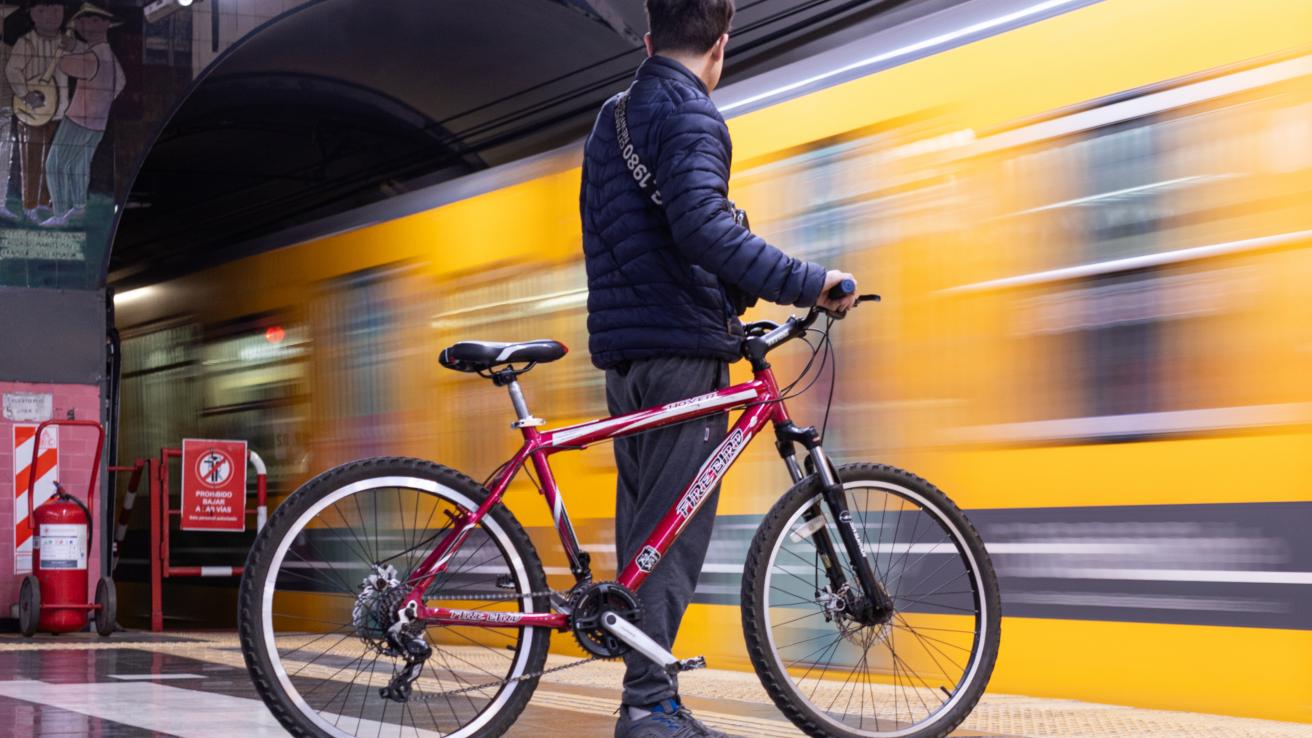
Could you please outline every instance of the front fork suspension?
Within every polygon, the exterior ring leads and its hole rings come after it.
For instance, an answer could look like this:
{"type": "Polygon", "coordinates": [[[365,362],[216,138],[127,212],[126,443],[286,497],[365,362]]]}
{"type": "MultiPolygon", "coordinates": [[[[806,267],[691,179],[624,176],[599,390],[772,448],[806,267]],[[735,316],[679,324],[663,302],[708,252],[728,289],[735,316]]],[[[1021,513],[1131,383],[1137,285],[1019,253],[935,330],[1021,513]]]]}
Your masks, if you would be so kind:
{"type": "MultiPolygon", "coordinates": [[[[843,486],[819,442],[819,436],[814,427],[800,428],[790,423],[776,425],[777,446],[795,483],[804,478],[795,458],[795,443],[801,443],[808,451],[808,471],[814,472],[821,484],[824,503],[830,510],[841,542],[864,596],[850,612],[860,623],[871,624],[886,622],[893,612],[893,601],[878,578],[855,530],[843,486]]],[[[849,582],[838,558],[834,540],[826,526],[821,523],[816,526],[812,536],[833,593],[841,592],[849,582]]],[[[802,515],[808,524],[824,516],[819,504],[809,507],[802,515]]]]}

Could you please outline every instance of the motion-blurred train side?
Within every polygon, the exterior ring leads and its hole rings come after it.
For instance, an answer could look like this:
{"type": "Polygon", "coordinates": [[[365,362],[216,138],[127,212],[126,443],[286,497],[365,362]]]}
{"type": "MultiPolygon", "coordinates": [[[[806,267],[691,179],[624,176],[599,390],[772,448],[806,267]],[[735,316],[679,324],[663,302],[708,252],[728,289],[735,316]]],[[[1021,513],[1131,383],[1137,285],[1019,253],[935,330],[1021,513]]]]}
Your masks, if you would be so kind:
{"type": "MultiPolygon", "coordinates": [[[[736,145],[732,193],[762,235],[794,254],[853,272],[885,299],[836,326],[839,386],[826,444],[838,459],[886,461],[918,471],[970,509],[998,563],[1006,621],[993,691],[1312,722],[1312,502],[1312,45],[1312,3],[1107,0],[792,97],[786,89],[724,104],[736,145]]],[[[123,294],[117,304],[124,345],[122,456],[130,458],[185,436],[246,437],[269,462],[276,499],[313,474],[350,458],[385,453],[431,458],[482,477],[513,452],[509,402],[490,384],[438,368],[435,353],[454,340],[557,338],[574,352],[526,378],[534,412],[557,424],[605,415],[603,376],[588,363],[577,199],[579,154],[572,148],[434,187],[413,213],[379,221],[380,208],[361,210],[357,227],[123,294]]],[[[715,542],[676,651],[724,667],[747,668],[736,602],[745,548],[760,516],[786,487],[786,475],[766,443],[744,456],[722,495],[715,542]]],[[[599,576],[613,567],[613,475],[609,448],[558,458],[556,473],[599,576]]],[[[509,493],[509,506],[531,531],[555,584],[569,584],[544,505],[527,482],[509,493]]],[[[790,404],[795,418],[819,423],[828,379],[790,404]]],[[[185,602],[190,585],[170,585],[170,609],[199,617],[214,607],[185,602]]],[[[189,553],[201,558],[222,547],[211,536],[189,553]]],[[[776,365],[782,377],[802,366],[795,356],[776,365]]],[[[766,305],[753,314],[778,317],[788,311],[766,305]]],[[[231,593],[207,588],[208,603],[231,593]]]]}

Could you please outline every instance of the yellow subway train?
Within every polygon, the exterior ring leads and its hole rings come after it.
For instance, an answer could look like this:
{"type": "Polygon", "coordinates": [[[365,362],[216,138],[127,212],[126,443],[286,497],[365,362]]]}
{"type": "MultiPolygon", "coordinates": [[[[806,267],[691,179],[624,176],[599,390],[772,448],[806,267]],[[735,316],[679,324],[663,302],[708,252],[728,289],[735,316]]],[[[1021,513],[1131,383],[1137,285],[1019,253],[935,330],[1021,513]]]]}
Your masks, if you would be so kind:
{"type": "MultiPolygon", "coordinates": [[[[839,382],[826,445],[837,459],[887,461],[926,476],[967,509],[989,545],[1003,586],[1004,635],[991,691],[1312,722],[1312,238],[1312,2],[1102,0],[908,58],[771,83],[771,72],[722,104],[736,145],[731,194],[764,237],[793,254],[856,273],[863,287],[885,296],[835,333],[839,382]]],[[[120,295],[117,318],[124,337],[122,457],[141,455],[184,436],[246,437],[268,462],[276,500],[319,471],[352,458],[380,454],[429,457],[482,479],[518,446],[504,391],[437,366],[436,351],[457,340],[556,338],[574,350],[523,383],[535,412],[555,425],[606,415],[602,375],[588,362],[578,207],[579,153],[571,147],[482,173],[358,213],[355,226],[120,295]]],[[[737,604],[743,557],[758,520],[789,483],[767,443],[744,456],[722,494],[711,554],[675,650],[722,668],[747,668],[737,604]]],[[[557,457],[556,474],[598,576],[613,569],[613,469],[609,448],[557,457]]],[[[554,585],[570,581],[546,508],[523,479],[506,499],[536,541],[554,585]]],[[[165,595],[171,613],[200,618],[233,599],[234,582],[204,589],[174,580],[165,595]]],[[[799,421],[819,422],[828,379],[789,406],[799,421]]],[[[798,355],[775,365],[782,378],[801,369],[798,355]]],[[[787,308],[759,306],[752,314],[779,317],[787,308]]],[[[559,637],[552,648],[577,653],[571,638],[559,637]]],[[[145,592],[128,581],[123,599],[145,592]]]]}

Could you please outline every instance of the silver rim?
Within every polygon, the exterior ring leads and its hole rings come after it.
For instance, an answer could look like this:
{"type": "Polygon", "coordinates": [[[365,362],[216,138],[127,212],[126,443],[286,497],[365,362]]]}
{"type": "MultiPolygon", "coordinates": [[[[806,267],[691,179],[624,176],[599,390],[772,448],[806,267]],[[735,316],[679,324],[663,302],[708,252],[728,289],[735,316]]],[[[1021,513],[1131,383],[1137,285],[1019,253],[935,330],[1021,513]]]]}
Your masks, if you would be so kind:
{"type": "MultiPolygon", "coordinates": [[[[290,677],[278,647],[273,627],[275,586],[285,558],[293,542],[313,519],[330,506],[355,494],[378,489],[403,489],[427,493],[472,511],[478,505],[464,494],[430,479],[400,476],[365,479],[336,489],[316,502],[295,520],[274,551],[261,594],[260,614],[264,647],[279,685],[297,711],[319,729],[336,738],[355,738],[359,733],[347,732],[310,705],[290,677]]],[[[380,721],[357,719],[358,727],[369,735],[395,735],[450,738],[466,738],[483,727],[496,716],[517,690],[524,688],[519,682],[513,681],[501,687],[495,697],[468,723],[451,734],[404,725],[404,713],[399,705],[397,711],[402,717],[394,731],[380,721]]],[[[490,514],[479,525],[493,538],[512,570],[519,592],[532,592],[526,568],[506,533],[490,514]]],[[[511,678],[524,674],[536,635],[531,627],[519,631],[520,644],[507,677],[511,678]]],[[[520,604],[525,612],[535,612],[532,598],[523,597],[520,604]]]]}
{"type": "MultiPolygon", "coordinates": [[[[891,482],[872,480],[858,480],[843,484],[848,494],[854,489],[874,489],[914,502],[923,511],[929,512],[935,521],[944,528],[958,555],[966,560],[966,568],[972,579],[976,626],[969,656],[969,662],[950,697],[914,723],[894,730],[869,730],[839,721],[830,713],[829,706],[822,707],[813,701],[816,689],[809,695],[795,682],[775,641],[775,631],[769,599],[774,587],[774,573],[789,574],[776,564],[783,545],[798,528],[798,519],[821,498],[815,495],[798,507],[773,543],[767,563],[762,611],[770,654],[789,691],[816,717],[835,728],[864,735],[892,738],[911,735],[937,722],[961,701],[977,677],[988,635],[986,630],[990,615],[982,573],[974,555],[957,525],[936,505],[918,492],[891,482]]],[[[828,511],[821,506],[829,531],[836,533],[828,519],[828,511]]],[[[897,723],[895,711],[894,719],[886,722],[897,723]]],[[[891,547],[896,546],[896,535],[891,547]]]]}

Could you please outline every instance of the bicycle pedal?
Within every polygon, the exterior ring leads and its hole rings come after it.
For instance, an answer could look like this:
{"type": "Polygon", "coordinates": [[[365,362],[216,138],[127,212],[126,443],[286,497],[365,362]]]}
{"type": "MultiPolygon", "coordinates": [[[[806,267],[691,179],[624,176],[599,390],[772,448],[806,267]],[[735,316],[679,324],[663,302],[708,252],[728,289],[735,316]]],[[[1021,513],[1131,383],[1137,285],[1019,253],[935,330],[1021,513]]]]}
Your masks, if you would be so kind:
{"type": "Polygon", "coordinates": [[[706,668],[706,661],[704,656],[690,658],[677,661],[674,665],[674,670],[679,672],[692,670],[706,668]]]}

